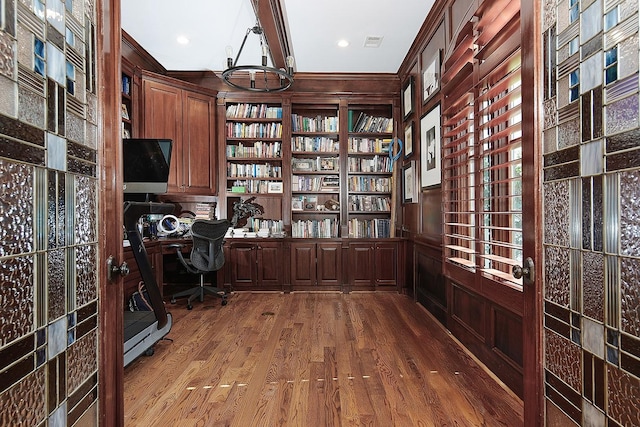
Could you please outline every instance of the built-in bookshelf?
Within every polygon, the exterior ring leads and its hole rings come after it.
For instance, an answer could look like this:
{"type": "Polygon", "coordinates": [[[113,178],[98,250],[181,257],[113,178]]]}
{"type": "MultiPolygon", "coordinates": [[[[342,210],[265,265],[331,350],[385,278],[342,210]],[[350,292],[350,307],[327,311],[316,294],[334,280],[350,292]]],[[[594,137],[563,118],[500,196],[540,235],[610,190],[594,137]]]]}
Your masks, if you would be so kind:
{"type": "Polygon", "coordinates": [[[391,228],[392,192],[393,187],[392,178],[392,162],[389,156],[393,135],[393,117],[391,106],[351,106],[348,113],[348,124],[349,128],[347,148],[348,152],[347,165],[347,205],[348,237],[355,238],[390,238],[391,228]]]}
{"type": "Polygon", "coordinates": [[[278,105],[237,103],[227,105],[225,131],[226,142],[227,192],[251,195],[283,194],[282,135],[282,107],[278,105]]]}
{"type": "Polygon", "coordinates": [[[296,105],[292,106],[291,128],[291,237],[306,238],[332,238],[339,237],[340,233],[341,208],[340,203],[340,153],[338,105],[319,106],[296,105]]]}
{"type": "MultiPolygon", "coordinates": [[[[242,236],[267,236],[276,237],[283,236],[284,228],[282,217],[282,200],[284,196],[283,139],[282,106],[278,103],[226,103],[224,136],[225,140],[224,152],[226,163],[226,179],[225,188],[227,212],[229,218],[233,217],[233,208],[237,203],[251,199],[263,208],[263,214],[249,218],[243,228],[249,231],[242,236]]],[[[235,233],[233,237],[239,237],[240,233],[235,233]]]]}
{"type": "Polygon", "coordinates": [[[133,115],[132,104],[132,90],[133,84],[131,75],[123,72],[122,74],[121,109],[121,134],[123,139],[132,137],[133,135],[132,119],[133,115]]]}

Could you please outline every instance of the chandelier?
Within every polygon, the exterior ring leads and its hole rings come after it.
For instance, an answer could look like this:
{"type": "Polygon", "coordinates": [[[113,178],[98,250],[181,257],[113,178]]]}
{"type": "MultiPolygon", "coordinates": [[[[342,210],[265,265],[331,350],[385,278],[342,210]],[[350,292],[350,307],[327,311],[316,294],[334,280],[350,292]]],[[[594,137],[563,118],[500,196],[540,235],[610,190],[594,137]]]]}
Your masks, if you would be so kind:
{"type": "Polygon", "coordinates": [[[254,27],[248,28],[236,57],[233,59],[233,48],[228,45],[226,49],[227,63],[227,69],[223,71],[222,77],[225,83],[237,89],[241,90],[257,92],[280,92],[289,88],[293,82],[293,71],[294,59],[291,55],[286,58],[286,63],[287,69],[281,68],[275,68],[267,65],[267,60],[269,53],[269,49],[264,36],[263,28],[257,22],[254,27]],[[262,60],[260,65],[236,65],[241,55],[247,39],[250,34],[258,35],[260,44],[262,60]]]}

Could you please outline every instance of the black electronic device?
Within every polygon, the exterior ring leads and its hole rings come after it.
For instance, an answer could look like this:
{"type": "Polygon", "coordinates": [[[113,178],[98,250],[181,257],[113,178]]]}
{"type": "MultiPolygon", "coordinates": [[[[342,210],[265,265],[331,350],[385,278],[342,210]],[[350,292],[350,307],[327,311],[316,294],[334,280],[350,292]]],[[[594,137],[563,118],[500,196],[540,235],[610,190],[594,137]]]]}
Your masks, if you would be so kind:
{"type": "Polygon", "coordinates": [[[133,139],[123,139],[123,177],[124,185],[123,192],[126,194],[145,194],[147,198],[153,194],[161,194],[167,192],[167,182],[170,169],[172,149],[172,140],[168,139],[147,139],[135,138],[133,139]]]}

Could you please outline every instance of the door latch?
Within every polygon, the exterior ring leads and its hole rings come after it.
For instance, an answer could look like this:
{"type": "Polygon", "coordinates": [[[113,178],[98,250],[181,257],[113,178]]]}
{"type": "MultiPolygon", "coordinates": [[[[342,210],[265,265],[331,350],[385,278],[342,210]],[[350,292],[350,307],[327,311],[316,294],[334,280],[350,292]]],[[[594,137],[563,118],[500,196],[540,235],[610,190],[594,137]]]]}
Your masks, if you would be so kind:
{"type": "Polygon", "coordinates": [[[535,265],[533,260],[528,256],[524,261],[523,266],[514,265],[512,269],[512,275],[517,279],[524,278],[524,283],[529,284],[533,283],[535,279],[535,265]]]}
{"type": "Polygon", "coordinates": [[[127,263],[125,262],[118,266],[113,256],[109,256],[107,260],[107,277],[109,281],[116,281],[116,274],[122,277],[126,276],[130,273],[130,269],[127,263]]]}

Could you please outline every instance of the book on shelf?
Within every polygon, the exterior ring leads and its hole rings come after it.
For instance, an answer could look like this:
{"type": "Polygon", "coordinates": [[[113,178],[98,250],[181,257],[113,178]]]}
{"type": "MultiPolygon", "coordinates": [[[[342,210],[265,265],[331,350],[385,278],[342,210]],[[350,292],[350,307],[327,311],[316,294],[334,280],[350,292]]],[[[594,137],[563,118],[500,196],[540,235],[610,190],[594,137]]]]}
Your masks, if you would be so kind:
{"type": "Polygon", "coordinates": [[[130,118],[127,106],[125,103],[122,103],[121,108],[121,115],[123,119],[129,120],[130,118]]]}
{"type": "Polygon", "coordinates": [[[393,130],[393,119],[386,117],[378,117],[370,115],[364,112],[360,112],[355,120],[352,119],[354,114],[350,109],[350,115],[349,119],[352,124],[349,130],[355,133],[391,133],[393,130]]]}

